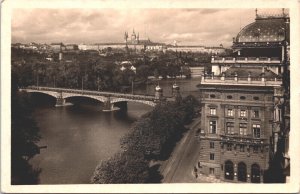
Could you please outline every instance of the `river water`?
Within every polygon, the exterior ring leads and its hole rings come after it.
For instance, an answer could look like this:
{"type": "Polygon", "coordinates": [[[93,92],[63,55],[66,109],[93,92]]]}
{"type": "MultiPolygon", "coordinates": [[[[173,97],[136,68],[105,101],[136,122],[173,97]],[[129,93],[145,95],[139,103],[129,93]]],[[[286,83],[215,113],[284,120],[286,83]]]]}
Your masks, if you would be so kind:
{"type": "MultiPolygon", "coordinates": [[[[39,167],[43,170],[40,175],[40,184],[85,184],[89,183],[95,169],[101,160],[107,159],[120,150],[120,138],[124,136],[129,130],[132,123],[138,119],[142,115],[153,108],[143,104],[129,102],[127,112],[118,111],[112,112],[102,112],[99,105],[57,107],[51,106],[38,106],[35,110],[33,115],[40,129],[42,138],[38,145],[48,147],[45,149],[41,149],[41,153],[35,156],[31,162],[35,167],[39,167]]],[[[184,80],[176,81],[181,88],[182,96],[186,96],[189,94],[196,94],[196,85],[199,84],[199,79],[193,79],[191,80],[184,80]]],[[[163,80],[158,84],[163,88],[165,96],[171,96],[171,87],[175,80],[163,80]]],[[[148,85],[148,87],[137,89],[134,93],[154,94],[154,89],[155,85],[148,85]]]]}

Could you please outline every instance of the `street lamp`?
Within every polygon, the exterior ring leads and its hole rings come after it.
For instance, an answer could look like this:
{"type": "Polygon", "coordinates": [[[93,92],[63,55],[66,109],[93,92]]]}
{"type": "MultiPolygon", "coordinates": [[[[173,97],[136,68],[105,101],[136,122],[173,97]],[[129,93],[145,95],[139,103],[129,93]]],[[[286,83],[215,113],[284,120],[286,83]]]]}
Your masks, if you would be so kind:
{"type": "Polygon", "coordinates": [[[82,78],[82,84],[81,82],[82,88],[81,87],[82,91],[83,93],[83,75],[82,78]]]}

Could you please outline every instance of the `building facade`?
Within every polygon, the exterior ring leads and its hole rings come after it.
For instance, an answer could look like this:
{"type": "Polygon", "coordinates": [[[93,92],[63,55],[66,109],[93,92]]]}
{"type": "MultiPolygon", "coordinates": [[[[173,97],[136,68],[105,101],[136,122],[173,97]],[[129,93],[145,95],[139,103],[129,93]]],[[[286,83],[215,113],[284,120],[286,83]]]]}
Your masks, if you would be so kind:
{"type": "Polygon", "coordinates": [[[263,182],[263,172],[268,169],[269,160],[270,138],[272,134],[273,104],[273,85],[280,86],[280,80],[276,81],[272,81],[268,84],[269,81],[260,80],[254,81],[250,80],[221,80],[224,84],[218,83],[210,78],[205,78],[203,83],[199,85],[202,108],[201,115],[201,122],[199,139],[200,143],[200,150],[199,161],[200,173],[222,179],[222,180],[232,182],[249,182],[258,183],[263,182]],[[232,85],[227,82],[233,81],[232,85]]]}
{"type": "Polygon", "coordinates": [[[288,150],[288,137],[280,137],[279,133],[282,132],[284,119],[283,112],[289,112],[289,105],[280,103],[288,100],[283,98],[284,85],[289,85],[286,80],[289,75],[288,70],[288,49],[289,35],[288,26],[286,23],[288,16],[283,9],[282,14],[275,16],[258,15],[256,10],[256,21],[243,28],[237,35],[233,42],[234,55],[226,58],[212,58],[212,74],[203,76],[201,82],[198,86],[200,93],[200,98],[202,106],[200,132],[199,136],[200,146],[198,166],[201,174],[221,179],[228,182],[241,182],[256,183],[269,182],[270,174],[270,169],[279,173],[282,169],[272,163],[277,150],[288,150]],[[284,143],[278,144],[280,138],[284,143]]]}

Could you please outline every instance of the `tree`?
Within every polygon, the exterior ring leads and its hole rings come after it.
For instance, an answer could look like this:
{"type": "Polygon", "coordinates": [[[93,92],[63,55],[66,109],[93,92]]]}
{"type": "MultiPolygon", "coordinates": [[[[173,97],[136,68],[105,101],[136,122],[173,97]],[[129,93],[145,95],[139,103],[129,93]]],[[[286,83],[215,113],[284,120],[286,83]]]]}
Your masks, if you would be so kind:
{"type": "Polygon", "coordinates": [[[91,181],[93,183],[103,184],[116,183],[145,183],[148,178],[148,162],[144,160],[141,156],[134,152],[128,151],[126,152],[122,152],[116,154],[107,161],[102,161],[96,169],[91,181]]]}
{"type": "Polygon", "coordinates": [[[29,164],[29,160],[39,153],[39,148],[37,144],[40,139],[39,129],[31,116],[31,109],[28,96],[26,93],[18,93],[18,89],[17,78],[15,74],[12,74],[12,80],[11,113],[11,184],[37,184],[39,180],[38,177],[42,169],[35,169],[29,164]]]}

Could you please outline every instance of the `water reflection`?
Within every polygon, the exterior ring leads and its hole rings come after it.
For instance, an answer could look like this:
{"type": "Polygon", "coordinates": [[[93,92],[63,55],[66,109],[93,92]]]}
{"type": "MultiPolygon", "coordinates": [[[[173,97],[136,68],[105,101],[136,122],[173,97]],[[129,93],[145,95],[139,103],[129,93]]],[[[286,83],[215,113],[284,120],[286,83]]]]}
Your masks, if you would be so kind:
{"type": "Polygon", "coordinates": [[[40,175],[41,184],[72,184],[89,183],[90,178],[95,168],[100,161],[107,159],[120,149],[119,140],[129,129],[131,124],[141,115],[152,109],[150,106],[134,103],[128,103],[128,112],[102,112],[99,107],[93,106],[73,106],[54,108],[56,107],[38,107],[33,114],[41,130],[42,139],[38,145],[47,145],[47,149],[42,149],[40,154],[33,159],[32,163],[42,168],[42,172],[40,175]]]}

